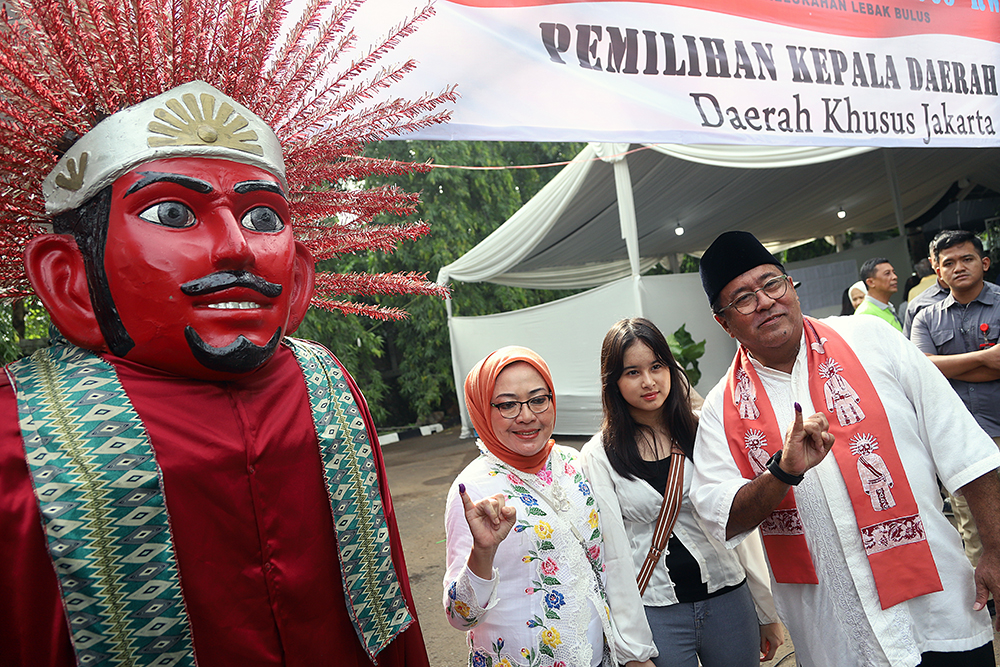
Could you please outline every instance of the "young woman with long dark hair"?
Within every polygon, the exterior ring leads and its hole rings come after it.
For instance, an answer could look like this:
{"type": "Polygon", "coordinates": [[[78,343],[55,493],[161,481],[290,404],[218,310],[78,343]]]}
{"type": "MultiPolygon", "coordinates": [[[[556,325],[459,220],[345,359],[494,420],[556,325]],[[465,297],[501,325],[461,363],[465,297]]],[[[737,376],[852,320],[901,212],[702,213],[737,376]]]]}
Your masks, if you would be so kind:
{"type": "Polygon", "coordinates": [[[772,657],[784,637],[770,593],[767,573],[759,540],[749,539],[732,551],[707,534],[688,500],[697,418],[690,406],[690,384],[672,355],[665,338],[652,322],[643,318],[629,318],[614,324],[604,339],[601,356],[603,428],[582,449],[583,470],[592,483],[604,527],[609,601],[619,634],[619,660],[624,646],[628,664],[682,667],[709,667],[749,667],[772,657]],[[661,556],[647,560],[656,532],[668,533],[657,525],[662,510],[675,517],[672,532],[661,556]],[[645,567],[648,571],[648,584],[641,593],[635,577],[645,567]],[[684,475],[670,477],[671,467],[680,464],[684,475]],[[651,632],[655,647],[648,645],[647,626],[651,632]],[[680,501],[664,503],[665,494],[680,501]]]}

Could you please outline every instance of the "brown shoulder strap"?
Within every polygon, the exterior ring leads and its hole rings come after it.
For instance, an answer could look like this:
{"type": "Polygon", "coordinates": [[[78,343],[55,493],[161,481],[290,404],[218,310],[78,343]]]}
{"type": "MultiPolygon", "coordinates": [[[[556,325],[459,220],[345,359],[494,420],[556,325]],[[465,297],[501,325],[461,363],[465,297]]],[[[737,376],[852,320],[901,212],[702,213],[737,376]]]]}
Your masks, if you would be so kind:
{"type": "Polygon", "coordinates": [[[677,519],[683,493],[684,456],[680,449],[675,446],[672,451],[670,467],[663,500],[655,529],[653,535],[651,547],[637,577],[640,596],[644,593],[646,587],[667,543],[677,519]]]}

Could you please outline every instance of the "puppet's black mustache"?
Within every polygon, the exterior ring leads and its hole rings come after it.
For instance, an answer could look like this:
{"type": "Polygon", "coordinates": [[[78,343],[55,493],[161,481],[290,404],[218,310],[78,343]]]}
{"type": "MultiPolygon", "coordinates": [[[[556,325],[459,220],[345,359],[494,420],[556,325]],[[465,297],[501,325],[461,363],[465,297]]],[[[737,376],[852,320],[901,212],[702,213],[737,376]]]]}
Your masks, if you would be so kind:
{"type": "Polygon", "coordinates": [[[252,289],[267,297],[273,298],[281,294],[283,288],[280,284],[272,283],[252,273],[242,270],[228,271],[217,272],[201,278],[182,284],[181,289],[184,294],[194,296],[209,294],[234,287],[244,287],[252,289]]]}

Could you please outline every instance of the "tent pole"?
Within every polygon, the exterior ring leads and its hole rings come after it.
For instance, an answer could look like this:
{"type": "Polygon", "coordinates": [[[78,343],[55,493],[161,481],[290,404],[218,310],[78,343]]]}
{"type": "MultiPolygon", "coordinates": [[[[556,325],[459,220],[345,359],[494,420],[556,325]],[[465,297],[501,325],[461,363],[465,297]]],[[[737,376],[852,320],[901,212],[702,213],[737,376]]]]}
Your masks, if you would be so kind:
{"type": "Polygon", "coordinates": [[[625,240],[632,276],[636,278],[640,273],[640,255],[638,245],[637,225],[630,173],[626,157],[620,154],[626,152],[629,144],[604,144],[604,152],[620,156],[612,157],[620,226],[622,238],[625,240]]]}
{"type": "Polygon", "coordinates": [[[634,306],[634,311],[637,317],[645,317],[644,303],[642,296],[642,275],[632,275],[632,283],[634,306]]]}
{"type": "Polygon", "coordinates": [[[612,157],[621,233],[622,237],[625,241],[630,265],[634,306],[632,307],[637,316],[644,317],[644,311],[642,297],[640,266],[640,254],[638,244],[637,224],[631,178],[626,156],[620,155],[628,150],[628,144],[605,144],[604,149],[605,153],[611,153],[612,157]]]}
{"type": "Polygon", "coordinates": [[[882,151],[885,163],[888,183],[893,202],[894,209],[897,226],[900,236],[905,239],[906,235],[901,198],[895,164],[889,149],[883,147],[882,151]]]}

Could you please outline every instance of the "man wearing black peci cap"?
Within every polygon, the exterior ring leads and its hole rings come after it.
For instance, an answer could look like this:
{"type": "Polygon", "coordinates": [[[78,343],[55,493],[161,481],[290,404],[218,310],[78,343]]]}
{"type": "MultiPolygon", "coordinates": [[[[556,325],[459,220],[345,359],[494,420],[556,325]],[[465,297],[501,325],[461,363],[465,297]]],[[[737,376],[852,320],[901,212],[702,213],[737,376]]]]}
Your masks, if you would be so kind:
{"type": "Polygon", "coordinates": [[[1000,465],[1000,454],[932,364],[916,348],[872,318],[833,318],[818,320],[803,317],[795,289],[781,264],[748,232],[726,232],[713,243],[701,259],[701,280],[718,323],[741,344],[730,370],[705,400],[696,443],[691,498],[712,533],[732,547],[759,525],[764,538],[779,615],[789,628],[799,664],[829,667],[942,665],[993,666],[990,618],[984,608],[989,592],[1000,592],[1000,483],[992,472],[1000,465]],[[974,575],[953,528],[940,512],[937,476],[948,488],[965,494],[976,517],[989,524],[982,532],[986,551],[974,575]],[[756,474],[747,453],[763,448],[770,457],[766,472],[756,474]]]}

